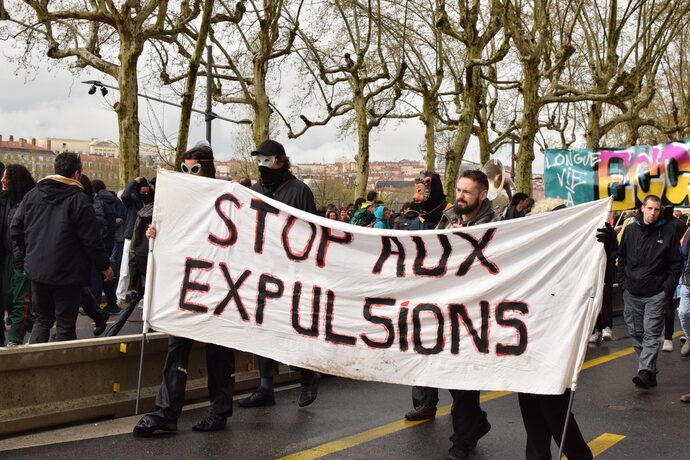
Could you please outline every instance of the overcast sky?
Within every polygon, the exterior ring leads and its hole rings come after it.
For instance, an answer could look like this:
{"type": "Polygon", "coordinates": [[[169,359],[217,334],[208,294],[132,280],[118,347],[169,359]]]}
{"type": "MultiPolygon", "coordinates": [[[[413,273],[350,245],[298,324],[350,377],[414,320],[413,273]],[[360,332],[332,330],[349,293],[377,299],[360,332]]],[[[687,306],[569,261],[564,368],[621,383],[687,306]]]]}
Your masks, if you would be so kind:
{"type": "MultiPolygon", "coordinates": [[[[80,75],[73,75],[66,67],[52,64],[47,56],[42,58],[46,65],[36,73],[17,70],[15,64],[7,61],[8,43],[0,41],[0,133],[6,140],[11,134],[16,138],[58,137],[79,139],[104,138],[118,140],[117,116],[110,106],[117,100],[117,91],[111,91],[105,99],[99,94],[87,95],[88,86],[79,82],[93,79],[116,85],[112,79],[92,69],[84,69],[80,75]]],[[[288,140],[285,135],[278,136],[294,163],[319,162],[332,162],[337,158],[343,156],[353,159],[356,152],[356,135],[352,134],[339,141],[336,126],[314,127],[298,140],[288,140]]],[[[423,127],[417,119],[400,123],[390,123],[372,131],[370,161],[390,161],[404,159],[417,160],[423,158],[418,148],[423,142],[423,127]]],[[[142,101],[140,105],[141,135],[142,142],[152,142],[149,131],[161,138],[164,132],[173,142],[179,119],[179,109],[154,102],[142,101]]],[[[228,159],[234,149],[235,137],[232,130],[250,128],[233,125],[217,119],[213,125],[213,144],[217,159],[228,159]]],[[[189,140],[190,145],[205,137],[204,115],[194,114],[192,120],[192,130],[189,140]]],[[[244,118],[220,105],[213,108],[218,115],[233,119],[244,118]]],[[[467,160],[478,161],[478,151],[475,143],[471,143],[465,156],[467,160]]],[[[194,105],[201,110],[205,107],[204,101],[198,99],[194,105]]],[[[500,155],[502,161],[507,157],[500,155]]]]}

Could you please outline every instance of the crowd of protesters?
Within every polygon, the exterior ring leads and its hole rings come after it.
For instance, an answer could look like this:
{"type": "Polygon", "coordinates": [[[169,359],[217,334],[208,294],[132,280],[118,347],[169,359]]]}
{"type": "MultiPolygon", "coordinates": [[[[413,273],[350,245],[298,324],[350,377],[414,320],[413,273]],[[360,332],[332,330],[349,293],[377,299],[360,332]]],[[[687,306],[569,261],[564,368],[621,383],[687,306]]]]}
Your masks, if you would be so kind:
{"type": "MultiPolygon", "coordinates": [[[[55,173],[36,182],[24,165],[1,165],[0,229],[3,233],[0,251],[2,315],[0,347],[76,339],[76,323],[80,306],[93,321],[96,337],[105,331],[110,315],[119,314],[123,304],[134,305],[143,295],[149,239],[157,235],[151,224],[156,178],[135,177],[118,196],[99,179],[91,180],[84,174],[78,154],[63,152],[55,157],[55,173]]],[[[686,337],[690,337],[690,266],[687,262],[690,249],[687,221],[671,208],[662,209],[660,198],[650,194],[618,233],[609,223],[598,232],[597,239],[604,244],[607,256],[603,306],[589,343],[612,340],[612,288],[616,281],[623,292],[625,321],[639,361],[633,383],[642,390],[656,387],[658,351],[673,351],[673,326],[676,308],[686,337]]],[[[374,190],[344,208],[331,204],[317,209],[312,191],[290,172],[290,162],[282,145],[268,139],[252,154],[259,162],[260,179],[254,184],[247,178],[237,182],[259,193],[305,211],[348,224],[372,228],[417,231],[469,226],[565,208],[563,201],[549,199],[535,204],[525,193],[514,193],[506,209],[495,210],[488,196],[488,179],[481,170],[464,171],[458,180],[454,201],[447,199],[439,174],[424,170],[417,176],[411,201],[394,210],[381,201],[374,190]]],[[[518,398],[527,435],[526,452],[527,458],[550,458],[550,441],[560,442],[568,418],[563,452],[571,459],[593,458],[568,407],[569,391],[549,396],[520,393],[518,398]]],[[[133,430],[136,437],[147,437],[158,431],[175,431],[182,410],[189,354],[193,341],[171,336],[161,386],[156,401],[156,411],[143,417],[133,430]]],[[[234,355],[231,349],[208,343],[206,347],[211,403],[208,416],[193,427],[197,431],[221,431],[232,414],[234,355]]],[[[479,391],[451,390],[453,437],[448,459],[468,458],[478,442],[491,428],[486,412],[480,408],[479,391]]],[[[275,404],[273,386],[278,364],[269,358],[259,358],[260,386],[238,404],[245,408],[275,404]]],[[[184,154],[182,172],[207,177],[215,177],[213,150],[204,140],[184,154]]],[[[434,418],[438,401],[438,388],[412,387],[413,408],[404,417],[411,421],[434,418]]],[[[310,405],[317,398],[320,374],[307,369],[297,369],[303,378],[298,406],[310,405]]],[[[682,340],[681,356],[690,356],[690,340],[682,340]]],[[[690,403],[690,393],[681,396],[681,401],[690,403]]]]}

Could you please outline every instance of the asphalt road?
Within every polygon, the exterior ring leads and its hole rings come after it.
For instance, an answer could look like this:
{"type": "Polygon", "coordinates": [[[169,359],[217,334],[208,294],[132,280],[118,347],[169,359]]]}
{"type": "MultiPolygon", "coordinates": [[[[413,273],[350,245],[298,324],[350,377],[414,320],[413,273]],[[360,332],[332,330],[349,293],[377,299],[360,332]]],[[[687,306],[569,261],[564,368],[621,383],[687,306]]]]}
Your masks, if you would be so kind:
{"type": "MultiPolygon", "coordinates": [[[[440,412],[434,420],[417,424],[403,422],[403,414],[411,408],[410,387],[359,381],[330,377],[323,379],[317,402],[306,408],[297,408],[299,388],[292,384],[277,393],[275,407],[244,409],[237,407],[225,431],[213,433],[198,433],[191,431],[192,424],[205,416],[205,403],[189,406],[180,419],[177,433],[161,435],[151,439],[134,439],[130,433],[138,417],[97,421],[87,424],[0,439],[0,459],[130,459],[146,458],[169,459],[274,459],[288,456],[292,459],[321,458],[372,459],[443,459],[450,445],[451,423],[448,415],[450,398],[446,391],[441,392],[440,412]]],[[[586,365],[581,374],[574,402],[574,413],[586,440],[590,441],[597,459],[660,459],[687,458],[690,405],[679,402],[679,397],[690,390],[690,358],[680,358],[677,337],[674,352],[662,354],[659,359],[658,387],[648,391],[636,389],[631,380],[636,371],[636,360],[621,317],[614,318],[616,340],[589,347],[586,365]]],[[[525,435],[515,393],[484,393],[482,407],[488,414],[493,429],[479,442],[472,459],[505,459],[524,458],[525,435]]],[[[552,450],[554,457],[558,451],[554,442],[552,450]]]]}

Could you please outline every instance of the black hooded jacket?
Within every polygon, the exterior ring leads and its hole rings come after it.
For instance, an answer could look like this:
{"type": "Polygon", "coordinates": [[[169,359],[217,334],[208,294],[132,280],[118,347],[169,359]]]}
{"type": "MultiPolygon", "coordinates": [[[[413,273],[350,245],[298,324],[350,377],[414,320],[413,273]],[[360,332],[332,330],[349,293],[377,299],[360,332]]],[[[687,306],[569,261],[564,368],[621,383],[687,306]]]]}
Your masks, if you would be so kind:
{"type": "MultiPolygon", "coordinates": [[[[149,186],[148,182],[145,179],[140,182],[133,180],[124,188],[122,195],[122,202],[126,209],[124,224],[124,238],[128,239],[132,238],[133,233],[138,211],[146,204],[138,192],[142,186],[149,186]]],[[[150,202],[152,200],[153,194],[151,196],[150,202]]]]}
{"type": "Polygon", "coordinates": [[[673,229],[660,220],[653,224],[645,225],[638,220],[628,226],[623,234],[619,248],[618,271],[618,282],[621,290],[626,290],[635,296],[650,297],[664,291],[671,298],[681,273],[682,259],[679,242],[676,237],[673,229]]]}
{"type": "Polygon", "coordinates": [[[99,190],[94,198],[96,203],[100,206],[103,211],[105,221],[104,242],[106,251],[109,255],[111,253],[115,242],[116,220],[118,216],[118,198],[113,193],[106,190],[99,190]]]}
{"type": "Polygon", "coordinates": [[[39,181],[38,185],[25,196],[15,214],[10,227],[10,235],[19,250],[14,253],[23,254],[23,260],[18,260],[15,256],[15,266],[22,267],[29,279],[43,284],[85,286],[89,284],[92,265],[99,271],[105,271],[109,266],[109,259],[103,244],[92,201],[84,194],[77,181],[59,176],[50,176],[39,181]]]}
{"type": "Polygon", "coordinates": [[[263,185],[261,181],[257,181],[251,188],[253,190],[287,205],[316,215],[316,207],[313,193],[309,187],[290,173],[287,178],[271,192],[263,185]]]}

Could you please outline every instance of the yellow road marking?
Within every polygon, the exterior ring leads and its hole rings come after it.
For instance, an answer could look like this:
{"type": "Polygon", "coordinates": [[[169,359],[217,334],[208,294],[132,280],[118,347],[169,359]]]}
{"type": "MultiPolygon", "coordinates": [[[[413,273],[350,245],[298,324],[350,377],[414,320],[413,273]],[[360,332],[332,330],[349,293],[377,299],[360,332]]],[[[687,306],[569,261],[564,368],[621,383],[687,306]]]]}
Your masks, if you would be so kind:
{"type": "MultiPolygon", "coordinates": [[[[429,421],[428,419],[414,422],[400,420],[333,441],[280,458],[277,460],[308,460],[315,459],[350,448],[355,446],[429,421]]],[[[621,440],[624,436],[605,434],[590,442],[590,447],[596,456],[595,449],[600,449],[599,454],[621,440]],[[616,438],[615,442],[611,441],[616,438]]],[[[635,353],[632,347],[584,362],[582,370],[590,368],[633,353],[635,353]]],[[[493,391],[482,395],[479,401],[484,402],[502,397],[512,393],[507,391],[493,391]]],[[[438,408],[437,417],[449,415],[453,405],[449,405],[438,408]]],[[[682,331],[674,333],[674,337],[682,335],[682,331]]]]}
{"type": "MultiPolygon", "coordinates": [[[[343,438],[330,442],[293,454],[281,458],[278,460],[306,460],[315,459],[350,448],[355,446],[417,425],[429,421],[427,420],[413,421],[399,420],[395,422],[368,430],[343,438]]],[[[494,391],[482,395],[479,401],[484,402],[510,394],[512,392],[504,391],[494,391]]],[[[437,416],[442,416],[449,415],[451,410],[452,404],[438,408],[437,416]]]]}
{"type": "MultiPolygon", "coordinates": [[[[625,438],[625,436],[608,433],[604,433],[598,437],[588,443],[594,457],[595,457],[602,453],[620,441],[625,438]]],[[[563,456],[560,460],[566,460],[567,457],[563,456]]]]}

